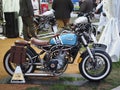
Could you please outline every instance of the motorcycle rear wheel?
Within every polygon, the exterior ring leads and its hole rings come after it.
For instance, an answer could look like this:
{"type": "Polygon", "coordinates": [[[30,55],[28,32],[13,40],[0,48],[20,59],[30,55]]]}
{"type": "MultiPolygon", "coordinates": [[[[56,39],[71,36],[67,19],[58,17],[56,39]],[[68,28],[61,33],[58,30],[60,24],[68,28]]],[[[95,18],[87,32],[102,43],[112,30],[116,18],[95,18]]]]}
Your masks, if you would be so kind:
{"type": "Polygon", "coordinates": [[[104,51],[99,50],[95,50],[94,54],[94,58],[95,62],[94,63],[87,52],[83,55],[81,63],[79,65],[79,69],[82,76],[90,81],[98,81],[102,80],[108,76],[110,74],[112,66],[112,61],[109,55],[104,51]]]}
{"type": "MultiPolygon", "coordinates": [[[[34,61],[30,59],[34,56],[29,50],[27,50],[26,55],[26,62],[22,63],[21,68],[23,73],[30,73],[34,71],[35,67],[34,65],[28,63],[32,63],[34,61]]],[[[13,75],[15,70],[17,66],[16,64],[10,61],[10,50],[8,50],[5,55],[4,58],[3,62],[4,66],[5,69],[8,74],[12,76],[13,75]]]]}

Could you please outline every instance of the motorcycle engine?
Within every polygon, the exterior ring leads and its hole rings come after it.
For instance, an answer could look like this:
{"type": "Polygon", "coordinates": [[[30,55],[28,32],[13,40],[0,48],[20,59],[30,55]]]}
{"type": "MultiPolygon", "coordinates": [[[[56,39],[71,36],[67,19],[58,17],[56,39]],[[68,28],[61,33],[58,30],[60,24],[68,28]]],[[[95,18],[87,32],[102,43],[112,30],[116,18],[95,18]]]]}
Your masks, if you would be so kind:
{"type": "Polygon", "coordinates": [[[61,51],[61,52],[58,53],[58,55],[51,59],[49,59],[51,60],[47,62],[47,68],[50,70],[54,71],[55,70],[59,70],[63,69],[67,62],[66,58],[65,60],[66,53],[61,51]]]}

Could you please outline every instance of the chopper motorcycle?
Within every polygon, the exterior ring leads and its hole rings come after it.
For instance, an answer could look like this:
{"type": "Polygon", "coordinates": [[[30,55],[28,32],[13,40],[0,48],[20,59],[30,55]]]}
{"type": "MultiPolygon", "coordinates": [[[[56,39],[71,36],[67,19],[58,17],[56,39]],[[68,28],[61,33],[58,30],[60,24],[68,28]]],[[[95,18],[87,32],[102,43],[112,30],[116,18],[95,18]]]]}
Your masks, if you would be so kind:
{"type": "MultiPolygon", "coordinates": [[[[90,24],[87,17],[91,15],[89,14],[88,14],[85,16],[80,18],[80,17],[76,19],[74,24],[71,25],[72,32],[69,32],[60,34],[56,34],[49,40],[40,40],[33,38],[32,37],[30,43],[27,41],[17,41],[13,44],[16,46],[21,46],[25,47],[26,51],[25,56],[25,61],[20,65],[24,76],[51,76],[59,76],[63,74],[66,70],[69,64],[73,64],[76,59],[77,55],[80,54],[79,59],[77,60],[80,73],[83,77],[91,81],[97,81],[105,79],[110,73],[112,68],[112,62],[110,56],[105,51],[106,46],[102,44],[92,43],[91,42],[91,37],[92,29],[91,22],[90,24]],[[39,49],[40,49],[40,52],[38,54],[32,46],[33,45],[39,49]],[[36,69],[40,71],[40,73],[37,73],[36,75],[35,71],[36,69]],[[81,50],[84,46],[85,49],[83,51],[81,50]],[[42,55],[43,57],[41,58],[40,56],[42,55]],[[79,52],[82,51],[82,53],[79,52]]],[[[10,59],[11,53],[11,49],[7,51],[4,57],[4,62],[3,60],[5,70],[9,75],[13,75],[14,71],[15,71],[16,63],[12,62],[10,59]]]]}

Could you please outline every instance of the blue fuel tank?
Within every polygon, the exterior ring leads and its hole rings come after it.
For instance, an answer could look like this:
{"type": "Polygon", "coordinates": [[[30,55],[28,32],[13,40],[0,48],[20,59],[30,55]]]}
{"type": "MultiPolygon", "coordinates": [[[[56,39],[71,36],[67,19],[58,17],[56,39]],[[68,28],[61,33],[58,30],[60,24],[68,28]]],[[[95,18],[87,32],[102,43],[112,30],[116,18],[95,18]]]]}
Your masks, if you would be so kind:
{"type": "Polygon", "coordinates": [[[54,38],[50,39],[50,44],[52,45],[60,43],[63,45],[76,45],[77,43],[77,36],[75,34],[71,33],[67,34],[64,34],[54,38]]]}

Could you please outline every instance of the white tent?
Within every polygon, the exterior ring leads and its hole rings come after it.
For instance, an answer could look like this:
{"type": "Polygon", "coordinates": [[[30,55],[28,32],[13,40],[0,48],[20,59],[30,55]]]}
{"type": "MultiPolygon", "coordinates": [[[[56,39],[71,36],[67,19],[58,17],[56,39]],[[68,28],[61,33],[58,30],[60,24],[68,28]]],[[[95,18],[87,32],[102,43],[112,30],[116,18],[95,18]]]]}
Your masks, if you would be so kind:
{"type": "Polygon", "coordinates": [[[104,4],[103,8],[105,9],[105,12],[107,16],[109,21],[108,22],[105,27],[99,40],[99,43],[103,43],[103,44],[107,45],[107,49],[106,50],[109,54],[111,57],[113,62],[115,62],[119,61],[120,51],[120,38],[119,34],[120,30],[120,0],[104,0],[104,4]]]}

